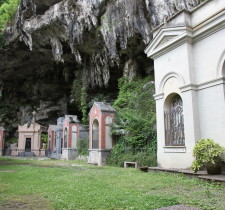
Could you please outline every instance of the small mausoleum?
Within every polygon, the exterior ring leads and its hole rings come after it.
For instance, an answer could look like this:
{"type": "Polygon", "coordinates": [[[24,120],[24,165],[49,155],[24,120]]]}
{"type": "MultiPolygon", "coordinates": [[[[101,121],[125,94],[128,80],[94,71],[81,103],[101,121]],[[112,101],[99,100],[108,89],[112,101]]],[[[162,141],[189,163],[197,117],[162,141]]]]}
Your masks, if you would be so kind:
{"type": "Polygon", "coordinates": [[[147,56],[154,59],[155,73],[155,94],[157,117],[157,136],[158,150],[157,152],[158,166],[165,168],[178,168],[182,169],[189,168],[194,160],[193,153],[193,149],[197,141],[202,138],[212,138],[222,146],[225,146],[225,0],[208,0],[203,3],[192,11],[183,10],[172,17],[154,31],[153,39],[146,49],[147,56]]]}
{"type": "Polygon", "coordinates": [[[69,160],[76,159],[77,155],[79,155],[77,152],[78,143],[78,139],[82,139],[84,140],[88,138],[89,134],[89,126],[82,126],[79,121],[76,115],[65,115],[65,117],[59,117],[57,121],[57,125],[50,125],[48,129],[48,157],[58,159],[64,159],[69,160]]]}
{"type": "Polygon", "coordinates": [[[36,113],[37,112],[33,112],[33,117],[32,121],[22,126],[19,125],[18,128],[18,132],[19,134],[17,151],[12,153],[12,155],[25,156],[36,156],[40,157],[41,156],[45,156],[45,149],[42,149],[41,134],[42,132],[41,125],[37,124],[35,119],[36,113]]]}
{"type": "Polygon", "coordinates": [[[94,102],[93,106],[89,114],[90,122],[89,130],[90,128],[89,137],[89,153],[88,162],[92,164],[105,165],[107,161],[107,158],[111,151],[114,144],[114,141],[111,132],[111,124],[114,122],[115,118],[116,111],[109,103],[101,102],[94,102]]]}
{"type": "Polygon", "coordinates": [[[62,154],[61,158],[63,159],[70,160],[76,159],[75,158],[77,154],[77,146],[79,134],[79,126],[80,122],[79,121],[75,115],[65,115],[65,117],[63,123],[63,141],[62,154]]]}
{"type": "Polygon", "coordinates": [[[3,156],[4,146],[4,128],[0,126],[0,156],[3,156]]]}

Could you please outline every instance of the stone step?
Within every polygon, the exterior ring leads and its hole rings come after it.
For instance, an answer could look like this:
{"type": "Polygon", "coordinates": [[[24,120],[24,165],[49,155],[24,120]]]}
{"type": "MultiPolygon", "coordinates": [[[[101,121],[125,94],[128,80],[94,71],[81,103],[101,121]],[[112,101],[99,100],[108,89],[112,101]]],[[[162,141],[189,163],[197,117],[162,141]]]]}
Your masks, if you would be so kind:
{"type": "Polygon", "coordinates": [[[198,171],[197,173],[193,173],[195,172],[190,170],[172,169],[169,169],[157,167],[149,167],[148,170],[148,172],[152,172],[161,173],[165,172],[174,173],[179,173],[184,174],[190,176],[195,176],[201,179],[208,180],[208,181],[212,181],[225,182],[225,173],[223,172],[222,174],[218,175],[210,175],[206,172],[208,171],[198,171]]]}
{"type": "Polygon", "coordinates": [[[225,174],[220,174],[222,175],[212,175],[198,176],[201,180],[202,179],[210,181],[225,182],[225,174]]]}

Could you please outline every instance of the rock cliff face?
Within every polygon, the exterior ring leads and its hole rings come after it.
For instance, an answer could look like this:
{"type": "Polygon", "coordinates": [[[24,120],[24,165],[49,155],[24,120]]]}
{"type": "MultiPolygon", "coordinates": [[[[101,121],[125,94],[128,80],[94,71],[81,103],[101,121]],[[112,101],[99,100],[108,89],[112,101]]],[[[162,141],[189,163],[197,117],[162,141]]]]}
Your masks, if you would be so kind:
{"type": "MultiPolygon", "coordinates": [[[[138,75],[144,75],[153,73],[153,62],[144,55],[143,51],[147,43],[151,40],[153,28],[160,24],[164,19],[169,17],[178,11],[184,9],[191,9],[197,6],[201,2],[197,0],[82,0],[21,0],[14,24],[6,28],[5,34],[6,40],[8,45],[4,51],[0,51],[0,85],[2,110],[6,104],[13,104],[12,109],[14,114],[17,113],[18,117],[14,116],[18,122],[22,123],[28,119],[26,115],[34,109],[40,110],[38,116],[40,121],[46,124],[57,117],[68,112],[73,113],[77,111],[76,107],[72,104],[71,89],[73,81],[82,80],[82,85],[85,86],[92,95],[100,91],[108,93],[117,91],[117,81],[119,77],[124,76],[131,80],[138,75]]],[[[7,120],[0,113],[0,121],[2,122],[7,120]]]]}

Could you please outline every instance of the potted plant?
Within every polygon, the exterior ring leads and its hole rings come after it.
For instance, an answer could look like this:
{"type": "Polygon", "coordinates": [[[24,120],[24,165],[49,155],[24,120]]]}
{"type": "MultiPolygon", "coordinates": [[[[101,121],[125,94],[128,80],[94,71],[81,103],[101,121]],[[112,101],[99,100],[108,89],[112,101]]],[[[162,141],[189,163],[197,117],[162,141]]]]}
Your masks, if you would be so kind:
{"type": "Polygon", "coordinates": [[[205,166],[207,170],[208,174],[220,174],[222,171],[222,163],[223,159],[221,156],[222,154],[225,150],[225,148],[216,143],[211,139],[201,139],[196,145],[193,150],[195,158],[196,158],[192,165],[192,169],[195,173],[200,170],[201,167],[205,166]]]}

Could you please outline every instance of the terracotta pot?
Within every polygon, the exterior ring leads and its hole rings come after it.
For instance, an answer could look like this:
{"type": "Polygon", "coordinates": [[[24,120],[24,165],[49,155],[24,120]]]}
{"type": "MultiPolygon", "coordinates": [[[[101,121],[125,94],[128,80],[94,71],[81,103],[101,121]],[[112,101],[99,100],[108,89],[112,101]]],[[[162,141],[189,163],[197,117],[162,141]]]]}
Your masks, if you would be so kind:
{"type": "Polygon", "coordinates": [[[211,163],[207,163],[206,166],[206,167],[208,174],[215,175],[221,174],[222,172],[222,165],[221,161],[216,162],[215,164],[211,163]]]}

